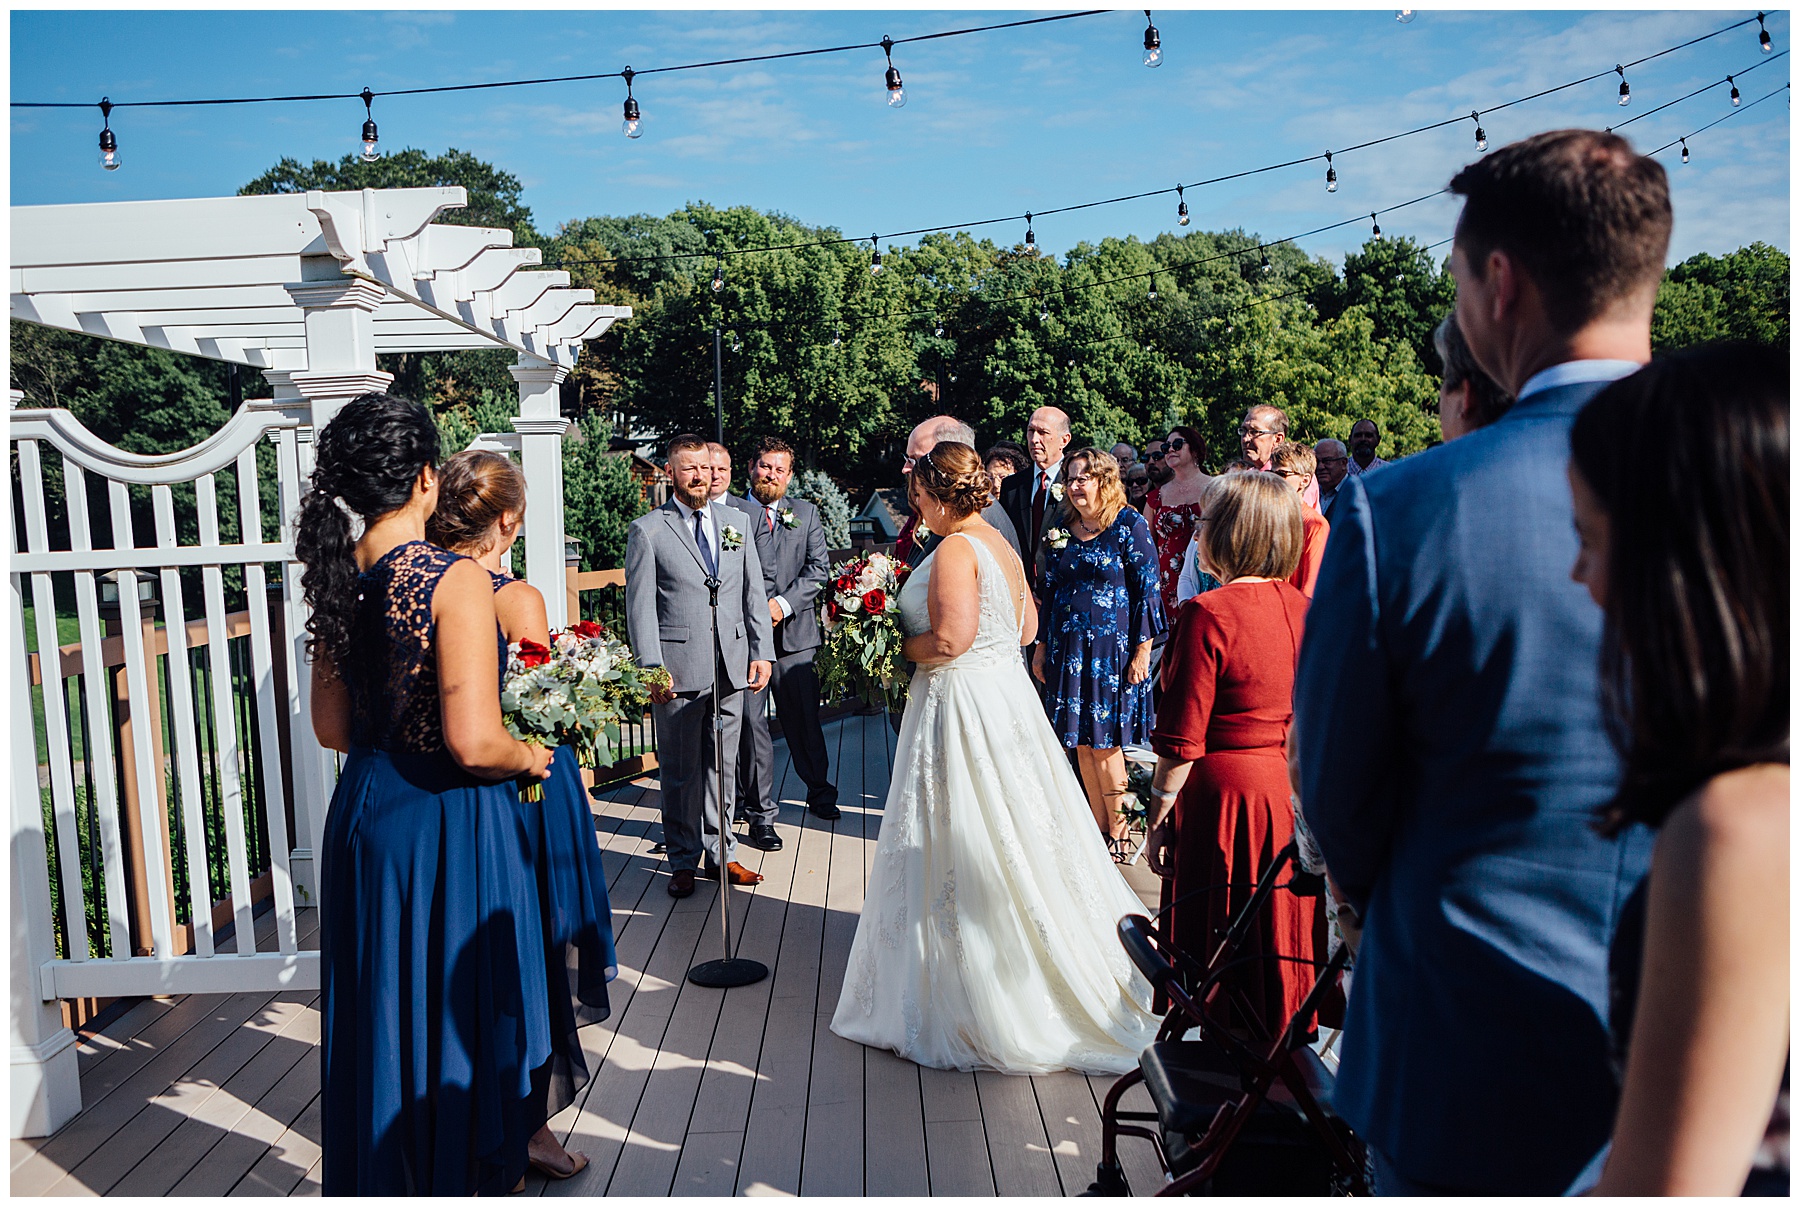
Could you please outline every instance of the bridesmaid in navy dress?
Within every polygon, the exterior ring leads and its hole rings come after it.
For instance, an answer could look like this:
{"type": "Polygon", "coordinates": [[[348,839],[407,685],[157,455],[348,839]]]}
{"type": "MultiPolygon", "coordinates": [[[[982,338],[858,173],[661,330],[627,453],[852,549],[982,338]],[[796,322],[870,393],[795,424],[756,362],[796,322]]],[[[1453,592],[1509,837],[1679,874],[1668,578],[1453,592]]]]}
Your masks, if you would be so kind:
{"type": "MultiPolygon", "coordinates": [[[[578,1029],[603,1021],[610,1011],[606,984],[617,972],[610,907],[601,855],[575,749],[559,748],[540,799],[519,801],[530,839],[543,922],[552,1059],[534,1079],[533,1115],[542,1125],[529,1143],[530,1166],[551,1179],[570,1178],[589,1164],[585,1154],[565,1152],[546,1122],[570,1104],[590,1077],[578,1029]]],[[[522,528],[526,498],[525,476],[509,457],[496,452],[468,450],[449,457],[443,466],[437,508],[427,528],[428,539],[477,561],[490,574],[500,626],[507,642],[527,640],[548,646],[550,639],[544,598],[536,588],[507,574],[508,555],[522,528]]]]}
{"type": "Polygon", "coordinates": [[[1119,857],[1128,829],[1116,806],[1127,785],[1123,746],[1147,744],[1153,720],[1149,668],[1152,644],[1165,628],[1155,545],[1145,518],[1127,505],[1116,458],[1097,448],[1083,448],[1069,455],[1064,476],[1065,497],[1054,540],[1047,537],[1040,547],[1040,588],[1046,620],[1033,659],[1033,673],[1046,684],[1045,701],[1052,727],[1064,746],[1076,750],[1081,778],[1098,825],[1119,857]]]}
{"type": "Polygon", "coordinates": [[[478,565],[423,540],[438,494],[436,427],[422,406],[367,393],[347,405],[319,434],[310,489],[301,502],[295,542],[309,614],[313,726],[323,746],[348,753],[330,804],[321,851],[322,1061],[322,1190],[326,1195],[501,1194],[522,1180],[531,1132],[532,1073],[550,1058],[542,930],[514,778],[548,776],[552,752],[510,738],[502,724],[497,694],[503,649],[488,576],[478,565]],[[352,539],[351,516],[365,524],[360,539],[352,539]]]}

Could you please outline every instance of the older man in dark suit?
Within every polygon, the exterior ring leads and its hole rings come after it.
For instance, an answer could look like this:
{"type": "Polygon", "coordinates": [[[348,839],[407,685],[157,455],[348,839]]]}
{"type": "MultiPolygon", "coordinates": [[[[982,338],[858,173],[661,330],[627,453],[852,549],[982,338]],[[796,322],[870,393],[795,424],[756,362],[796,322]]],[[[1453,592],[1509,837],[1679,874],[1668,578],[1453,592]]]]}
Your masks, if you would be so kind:
{"type": "MultiPolygon", "coordinates": [[[[950,415],[937,415],[923,421],[912,430],[906,446],[902,474],[910,475],[913,462],[931,452],[941,442],[956,442],[975,447],[975,431],[966,423],[950,415]]],[[[911,566],[919,566],[935,546],[939,536],[927,533],[922,536],[918,533],[918,518],[915,513],[908,520],[897,541],[896,556],[911,566]]],[[[996,500],[981,512],[982,517],[1001,534],[1021,557],[1025,557],[1018,532],[1003,508],[996,500]]]]}
{"type": "MultiPolygon", "coordinates": [[[[826,540],[819,512],[812,502],[786,497],[794,467],[794,450],[780,439],[768,438],[760,443],[749,468],[751,498],[733,502],[750,517],[762,565],[776,652],[770,687],[795,770],[806,784],[808,809],[823,821],[840,818],[837,789],[829,778],[829,759],[819,717],[819,691],[813,660],[822,641],[815,603],[830,572],[826,540]]],[[[776,818],[773,747],[765,705],[766,692],[751,693],[740,760],[739,814],[750,822],[748,842],[765,850],[780,850],[782,842],[773,825],[776,818]]]]}
{"type": "Polygon", "coordinates": [[[1003,483],[1000,502],[1020,536],[1020,547],[1026,572],[1035,592],[1037,584],[1037,557],[1044,532],[1054,525],[1060,506],[1064,454],[1073,437],[1070,417],[1057,407],[1040,407],[1028,419],[1025,442],[1032,462],[1031,472],[1013,475],[1003,483]]]}
{"type": "Polygon", "coordinates": [[[1334,1103],[1373,1150],[1378,1192],[1410,1194],[1553,1195],[1563,1193],[1609,1138],[1618,1096],[1608,1048],[1607,954],[1621,906],[1649,865],[1650,838],[1641,830],[1606,838],[1593,823],[1618,786],[1619,768],[1602,724],[1599,679],[1602,616],[1568,574],[1577,552],[1567,471],[1571,423],[1588,398],[1650,359],[1650,321],[1673,223],[1665,171],[1616,135],[1572,129],[1533,136],[1466,166],[1449,187],[1466,198],[1452,250],[1459,322],[1475,358],[1518,402],[1495,424],[1342,485],[1299,661],[1293,738],[1302,806],[1336,884],[1365,921],[1334,1103]]]}

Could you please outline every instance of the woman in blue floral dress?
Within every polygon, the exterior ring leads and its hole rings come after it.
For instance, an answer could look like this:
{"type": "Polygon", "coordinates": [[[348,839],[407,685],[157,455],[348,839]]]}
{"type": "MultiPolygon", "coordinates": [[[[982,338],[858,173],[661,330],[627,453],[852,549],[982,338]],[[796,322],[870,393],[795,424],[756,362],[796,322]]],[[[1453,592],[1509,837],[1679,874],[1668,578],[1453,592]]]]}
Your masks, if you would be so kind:
{"type": "Polygon", "coordinates": [[[1033,658],[1033,672],[1046,686],[1045,702],[1051,725],[1064,747],[1075,749],[1082,781],[1098,826],[1117,850],[1127,831],[1117,805],[1128,784],[1122,746],[1147,743],[1153,722],[1149,673],[1152,643],[1165,629],[1156,547],[1144,517],[1127,505],[1117,461],[1109,453],[1090,446],[1073,452],[1065,463],[1063,508],[1056,527],[1047,532],[1040,550],[1039,578],[1045,624],[1033,658]]]}

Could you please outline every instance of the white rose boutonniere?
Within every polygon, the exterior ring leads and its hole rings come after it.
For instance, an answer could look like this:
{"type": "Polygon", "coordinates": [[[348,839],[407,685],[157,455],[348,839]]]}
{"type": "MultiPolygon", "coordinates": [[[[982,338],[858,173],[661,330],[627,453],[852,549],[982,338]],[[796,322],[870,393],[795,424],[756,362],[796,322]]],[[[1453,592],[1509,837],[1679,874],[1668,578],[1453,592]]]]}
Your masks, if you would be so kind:
{"type": "Polygon", "coordinates": [[[1063,501],[1065,490],[1062,482],[1052,482],[1049,488],[1049,492],[1052,498],[1059,503],[1063,501]]]}
{"type": "Polygon", "coordinates": [[[935,535],[932,532],[924,522],[921,521],[916,524],[914,531],[914,538],[915,542],[921,542],[930,539],[935,535]]]}
{"type": "Polygon", "coordinates": [[[1071,538],[1069,532],[1059,527],[1053,527],[1045,533],[1045,542],[1053,550],[1060,551],[1066,548],[1071,538]]]}
{"type": "Polygon", "coordinates": [[[784,528],[791,530],[797,527],[799,522],[792,508],[784,508],[777,513],[778,519],[784,528]]]}
{"type": "Polygon", "coordinates": [[[727,525],[722,528],[721,541],[721,546],[724,551],[736,551],[742,548],[744,544],[744,537],[742,532],[733,525],[727,525]]]}

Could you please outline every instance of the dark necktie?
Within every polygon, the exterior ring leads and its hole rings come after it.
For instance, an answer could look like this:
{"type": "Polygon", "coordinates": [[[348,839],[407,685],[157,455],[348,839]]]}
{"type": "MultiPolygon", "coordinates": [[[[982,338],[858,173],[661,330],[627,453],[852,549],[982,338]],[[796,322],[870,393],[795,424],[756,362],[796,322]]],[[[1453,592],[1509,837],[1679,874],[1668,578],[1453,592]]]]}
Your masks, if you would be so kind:
{"type": "Polygon", "coordinates": [[[1042,528],[1047,495],[1047,472],[1041,469],[1037,473],[1037,489],[1034,494],[1032,510],[1032,527],[1029,539],[1034,545],[1042,528]]]}
{"type": "Polygon", "coordinates": [[[696,509],[694,516],[694,535],[705,569],[710,577],[718,578],[718,564],[702,525],[702,513],[696,509]]]}

